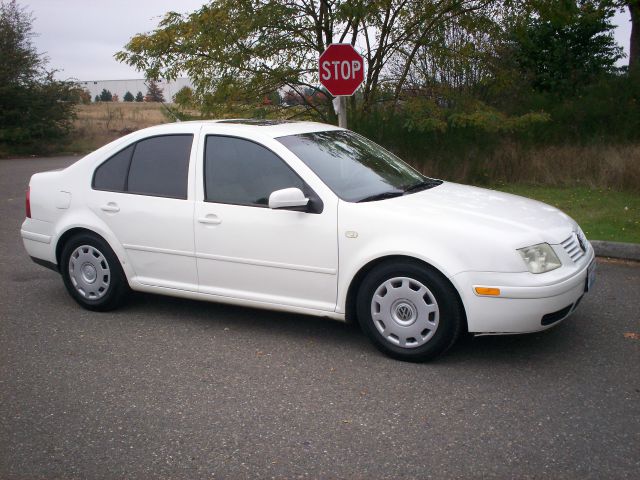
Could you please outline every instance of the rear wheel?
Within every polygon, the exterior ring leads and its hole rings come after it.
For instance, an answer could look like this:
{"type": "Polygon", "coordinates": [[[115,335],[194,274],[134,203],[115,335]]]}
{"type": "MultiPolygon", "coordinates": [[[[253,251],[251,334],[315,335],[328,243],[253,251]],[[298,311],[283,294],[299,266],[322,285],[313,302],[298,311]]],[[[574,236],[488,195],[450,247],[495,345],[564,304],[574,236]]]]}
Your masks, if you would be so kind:
{"type": "Polygon", "coordinates": [[[438,356],[451,347],[460,334],[464,320],[464,312],[456,292],[449,282],[438,272],[433,269],[407,261],[392,263],[385,263],[373,269],[365,278],[360,287],[357,300],[358,318],[362,328],[381,351],[395,358],[410,361],[424,361],[438,356]]]}
{"type": "Polygon", "coordinates": [[[82,306],[90,310],[105,311],[114,309],[124,302],[129,291],[127,281],[116,255],[105,241],[96,235],[84,233],[72,237],[64,246],[62,251],[60,268],[66,288],[73,298],[82,306]]]}

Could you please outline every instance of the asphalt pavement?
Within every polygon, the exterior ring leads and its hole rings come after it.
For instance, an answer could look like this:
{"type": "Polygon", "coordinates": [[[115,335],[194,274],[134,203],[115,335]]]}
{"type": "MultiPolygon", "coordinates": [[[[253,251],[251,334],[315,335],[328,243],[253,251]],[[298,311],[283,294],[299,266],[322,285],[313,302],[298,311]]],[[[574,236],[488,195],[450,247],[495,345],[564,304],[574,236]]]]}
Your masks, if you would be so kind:
{"type": "Polygon", "coordinates": [[[136,293],[124,308],[107,314],[83,311],[66,293],[59,275],[32,263],[22,248],[19,230],[24,214],[24,191],[31,173],[66,166],[73,158],[0,160],[0,479],[73,478],[186,478],[343,478],[366,479],[433,478],[640,479],[640,263],[599,261],[597,284],[572,317],[548,332],[518,336],[466,338],[439,360],[425,364],[402,363],[385,357],[354,327],[328,320],[136,293]]]}

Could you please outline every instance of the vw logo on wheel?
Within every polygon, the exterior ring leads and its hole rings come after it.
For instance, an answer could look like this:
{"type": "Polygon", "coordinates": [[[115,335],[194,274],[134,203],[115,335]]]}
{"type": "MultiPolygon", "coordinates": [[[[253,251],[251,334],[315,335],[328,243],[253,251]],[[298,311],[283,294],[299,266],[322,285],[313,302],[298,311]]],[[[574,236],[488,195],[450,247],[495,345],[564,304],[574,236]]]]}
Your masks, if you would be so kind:
{"type": "Polygon", "coordinates": [[[404,326],[408,326],[414,323],[417,317],[417,312],[415,307],[409,302],[403,299],[395,303],[392,309],[392,316],[395,321],[400,325],[404,326]]]}
{"type": "Polygon", "coordinates": [[[412,318],[413,314],[411,307],[406,304],[402,304],[397,307],[396,312],[397,317],[401,320],[406,321],[412,318]]]}

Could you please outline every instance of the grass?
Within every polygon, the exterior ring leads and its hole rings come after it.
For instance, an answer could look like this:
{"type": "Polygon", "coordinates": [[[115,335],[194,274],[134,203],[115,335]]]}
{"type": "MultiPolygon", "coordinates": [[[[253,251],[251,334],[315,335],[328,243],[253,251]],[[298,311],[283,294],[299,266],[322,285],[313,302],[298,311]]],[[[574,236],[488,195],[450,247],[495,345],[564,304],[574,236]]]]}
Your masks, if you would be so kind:
{"type": "Polygon", "coordinates": [[[493,186],[494,189],[535,199],[557,207],[577,221],[589,239],[636,243],[640,243],[640,194],[602,189],[593,189],[585,187],[573,187],[569,188],[557,187],[536,186],[513,184],[493,186]]]}
{"type": "Polygon", "coordinates": [[[492,145],[479,146],[463,141],[459,146],[448,145],[440,149],[421,146],[420,150],[405,153],[399,152],[401,157],[429,176],[465,183],[490,185],[505,184],[543,185],[551,187],[600,188],[640,193],[640,144],[607,144],[579,145],[569,144],[556,146],[526,145],[505,140],[492,145]]]}
{"type": "Polygon", "coordinates": [[[104,102],[85,105],[79,105],[76,110],[77,117],[74,122],[74,130],[71,136],[70,142],[65,148],[68,152],[77,153],[85,153],[96,149],[105,144],[131,132],[147,127],[164,123],[171,121],[164,112],[162,105],[158,103],[149,103],[121,102],[115,103],[104,102]]]}
{"type": "MultiPolygon", "coordinates": [[[[152,126],[175,121],[174,117],[168,112],[166,107],[159,103],[115,102],[102,102],[77,106],[73,131],[68,142],[60,153],[88,153],[122,136],[137,130],[152,126]]],[[[214,118],[249,118],[255,115],[255,107],[245,107],[243,108],[228,109],[214,118]]],[[[196,119],[200,118],[200,113],[196,110],[185,110],[181,108],[180,112],[196,119]]],[[[264,113],[269,113],[270,107],[264,107],[264,113]]],[[[176,109],[175,105],[169,103],[168,108],[176,109]]]]}

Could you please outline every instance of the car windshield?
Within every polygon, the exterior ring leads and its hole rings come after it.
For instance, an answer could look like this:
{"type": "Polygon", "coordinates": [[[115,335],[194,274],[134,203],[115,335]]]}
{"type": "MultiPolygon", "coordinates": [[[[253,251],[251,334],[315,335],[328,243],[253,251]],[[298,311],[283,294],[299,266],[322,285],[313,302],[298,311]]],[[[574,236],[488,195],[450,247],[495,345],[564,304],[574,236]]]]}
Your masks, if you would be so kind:
{"type": "Polygon", "coordinates": [[[359,202],[380,200],[411,193],[438,185],[442,182],[425,177],[394,155],[368,139],[349,131],[333,130],[281,137],[277,139],[298,157],[322,179],[325,184],[342,199],[351,202],[359,202]]]}

